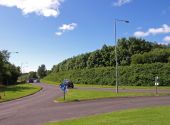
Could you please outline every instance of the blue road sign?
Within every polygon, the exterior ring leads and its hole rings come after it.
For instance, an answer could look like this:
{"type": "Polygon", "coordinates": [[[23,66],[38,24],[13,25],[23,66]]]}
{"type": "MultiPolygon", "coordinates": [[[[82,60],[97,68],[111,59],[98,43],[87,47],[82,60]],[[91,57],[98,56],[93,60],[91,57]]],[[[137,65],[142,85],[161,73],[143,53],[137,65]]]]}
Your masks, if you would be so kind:
{"type": "Polygon", "coordinates": [[[67,91],[67,85],[65,81],[64,82],[59,85],[61,86],[59,86],[64,93],[64,101],[65,99],[65,95],[67,91]]]}
{"type": "Polygon", "coordinates": [[[61,83],[63,84],[60,84],[60,87],[62,91],[67,92],[67,85],[65,83],[61,83]]]}

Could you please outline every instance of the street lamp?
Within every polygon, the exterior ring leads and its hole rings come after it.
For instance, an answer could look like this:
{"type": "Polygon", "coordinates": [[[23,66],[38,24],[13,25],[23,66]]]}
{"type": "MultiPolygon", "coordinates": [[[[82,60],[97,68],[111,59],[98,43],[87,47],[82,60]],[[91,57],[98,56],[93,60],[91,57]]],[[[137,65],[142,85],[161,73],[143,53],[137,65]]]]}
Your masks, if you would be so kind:
{"type": "Polygon", "coordinates": [[[115,54],[116,68],[116,93],[120,92],[118,90],[118,65],[117,52],[117,27],[116,26],[117,22],[121,22],[128,23],[130,22],[126,20],[122,20],[117,19],[113,20],[115,21],[115,54]]]}
{"type": "Polygon", "coordinates": [[[21,71],[21,75],[20,80],[22,83],[22,75],[24,72],[24,68],[27,67],[29,66],[27,66],[28,62],[22,62],[20,67],[21,71]],[[26,66],[23,65],[26,64],[26,66]]]}
{"type": "Polygon", "coordinates": [[[9,52],[10,54],[13,53],[18,54],[20,52],[9,52]]]}

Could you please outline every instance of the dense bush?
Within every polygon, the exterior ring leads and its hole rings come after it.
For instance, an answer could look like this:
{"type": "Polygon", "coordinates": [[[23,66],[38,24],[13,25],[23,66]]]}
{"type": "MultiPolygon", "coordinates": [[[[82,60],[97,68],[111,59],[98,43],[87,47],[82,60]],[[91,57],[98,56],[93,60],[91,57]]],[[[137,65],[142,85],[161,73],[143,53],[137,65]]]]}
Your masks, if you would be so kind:
{"type": "Polygon", "coordinates": [[[6,50],[2,50],[1,52],[0,50],[0,84],[10,85],[11,84],[15,84],[17,81],[18,77],[20,74],[20,69],[21,68],[17,67],[9,62],[10,53],[6,50]]]}
{"type": "MultiPolygon", "coordinates": [[[[142,86],[150,86],[154,85],[155,76],[159,76],[160,85],[164,86],[165,85],[170,85],[170,63],[155,63],[153,64],[140,64],[128,66],[123,66],[119,67],[119,84],[122,85],[142,86]]],[[[88,84],[92,84],[111,85],[115,85],[115,68],[113,67],[103,67],[99,68],[83,69],[72,70],[66,71],[54,72],[50,74],[46,77],[45,76],[44,80],[59,82],[63,81],[63,79],[70,79],[75,83],[88,84]]]]}
{"type": "Polygon", "coordinates": [[[155,49],[149,52],[146,52],[142,54],[137,54],[133,55],[131,61],[132,59],[131,63],[134,64],[138,64],[151,63],[160,62],[165,63],[169,62],[170,56],[170,48],[166,48],[168,49],[155,49]]]}

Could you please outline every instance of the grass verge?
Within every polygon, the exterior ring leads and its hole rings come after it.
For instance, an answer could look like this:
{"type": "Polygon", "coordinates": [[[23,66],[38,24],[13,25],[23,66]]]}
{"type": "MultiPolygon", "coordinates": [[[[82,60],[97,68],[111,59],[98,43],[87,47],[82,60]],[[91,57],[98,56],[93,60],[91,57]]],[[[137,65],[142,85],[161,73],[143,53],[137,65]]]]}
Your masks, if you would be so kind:
{"type": "Polygon", "coordinates": [[[107,91],[91,90],[81,90],[75,89],[71,89],[67,92],[66,96],[66,100],[64,101],[63,97],[58,98],[57,101],[62,102],[68,102],[75,101],[88,100],[95,99],[104,98],[119,97],[126,97],[141,96],[161,96],[170,95],[169,93],[161,93],[156,95],[153,93],[148,93],[132,92],[126,92],[116,93],[111,91],[107,91]]]}
{"type": "Polygon", "coordinates": [[[0,102],[8,101],[20,98],[26,96],[33,94],[41,90],[41,87],[40,86],[36,86],[31,84],[17,84],[19,85],[8,86],[1,88],[0,89],[0,95],[1,97],[0,102]]]}
{"type": "Polygon", "coordinates": [[[79,119],[75,119],[63,121],[50,123],[46,124],[47,125],[169,125],[170,123],[170,106],[161,106],[163,107],[146,108],[138,109],[134,109],[121,111],[110,113],[99,115],[92,116],[88,117],[81,118],[79,119]]]}
{"type": "Polygon", "coordinates": [[[61,83],[57,82],[49,81],[41,79],[41,81],[39,82],[47,84],[59,85],[61,83]]]}

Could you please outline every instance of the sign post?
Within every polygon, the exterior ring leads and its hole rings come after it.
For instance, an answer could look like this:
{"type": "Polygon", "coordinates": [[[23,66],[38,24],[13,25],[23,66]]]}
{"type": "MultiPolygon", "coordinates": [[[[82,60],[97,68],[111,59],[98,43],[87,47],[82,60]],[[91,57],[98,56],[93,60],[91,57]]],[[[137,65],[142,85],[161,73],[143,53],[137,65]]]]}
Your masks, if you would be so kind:
{"type": "Polygon", "coordinates": [[[64,90],[64,102],[65,100],[65,96],[66,92],[64,90]]]}
{"type": "Polygon", "coordinates": [[[64,93],[64,102],[65,100],[65,95],[67,91],[67,85],[64,83],[60,84],[61,91],[62,90],[64,93]]]}
{"type": "Polygon", "coordinates": [[[155,90],[157,95],[158,93],[158,88],[157,87],[159,86],[159,82],[158,81],[159,77],[157,75],[155,78],[155,90]]]}

